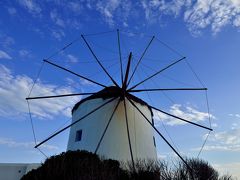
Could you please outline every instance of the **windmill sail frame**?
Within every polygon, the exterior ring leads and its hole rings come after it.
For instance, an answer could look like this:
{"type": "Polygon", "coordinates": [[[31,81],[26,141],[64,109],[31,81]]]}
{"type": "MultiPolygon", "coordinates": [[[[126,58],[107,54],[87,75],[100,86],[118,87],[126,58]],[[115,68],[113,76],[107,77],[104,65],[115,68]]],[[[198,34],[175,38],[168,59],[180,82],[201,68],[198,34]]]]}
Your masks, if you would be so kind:
{"type": "MultiPolygon", "coordinates": [[[[120,68],[121,82],[121,86],[116,82],[103,65],[94,52],[84,35],[81,35],[81,37],[85,43],[90,52],[93,56],[97,63],[112,82],[115,86],[116,94],[104,103],[98,106],[87,113],[76,121],[56,132],[50,136],[34,146],[37,148],[51,139],[57,135],[81,121],[92,114],[99,110],[113,101],[117,99],[117,103],[108,120],[108,122],[96,146],[95,153],[97,153],[100,146],[114,115],[118,108],[120,103],[123,102],[124,106],[124,112],[127,130],[129,149],[133,168],[135,168],[135,164],[132,151],[130,135],[129,136],[128,117],[126,103],[127,100],[144,118],[157,133],[166,143],[174,152],[185,164],[191,170],[190,166],[180,154],[167,140],[158,130],[154,125],[135,104],[133,98],[134,97],[131,93],[143,92],[168,91],[190,91],[194,90],[207,91],[207,88],[168,88],[162,89],[158,88],[152,89],[136,89],[139,85],[158,75],[167,69],[171,68],[176,64],[186,59],[186,57],[181,56],[181,58],[171,63],[164,68],[149,76],[143,80],[129,88],[128,87],[130,83],[134,77],[135,73],[145,54],[155,37],[154,35],[148,43],[136,65],[134,68],[133,73],[129,76],[132,56],[132,52],[129,53],[127,66],[125,74],[123,74],[123,68],[121,50],[121,41],[120,36],[119,29],[117,29],[117,39],[119,56],[120,68]]],[[[43,62],[81,78],[93,83],[106,89],[108,86],[81,75],[61,66],[54,63],[50,61],[51,56],[48,58],[43,60],[43,62]]],[[[55,98],[71,96],[86,95],[91,95],[88,97],[100,97],[103,95],[98,92],[89,92],[85,93],[66,94],[53,96],[46,96],[30,97],[31,92],[26,99],[27,101],[31,100],[51,98],[55,98]]],[[[202,128],[213,131],[213,129],[190,121],[174,115],[164,111],[158,108],[148,105],[149,108],[159,111],[167,115],[177,119],[196,126],[202,128]]],[[[73,44],[77,40],[75,40],[60,50],[60,51],[64,50],[73,44]]]]}

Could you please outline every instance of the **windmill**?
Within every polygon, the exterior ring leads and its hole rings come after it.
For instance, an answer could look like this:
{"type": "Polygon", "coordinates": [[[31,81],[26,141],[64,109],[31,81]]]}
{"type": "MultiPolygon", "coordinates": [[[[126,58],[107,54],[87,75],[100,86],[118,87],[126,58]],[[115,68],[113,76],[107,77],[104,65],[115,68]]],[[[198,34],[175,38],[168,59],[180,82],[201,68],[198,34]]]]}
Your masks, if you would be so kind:
{"type": "MultiPolygon", "coordinates": [[[[132,59],[134,52],[129,52],[127,59],[127,65],[124,71],[122,60],[120,34],[118,29],[116,33],[117,38],[119,57],[121,82],[119,83],[113,78],[94,52],[85,35],[81,35],[81,38],[94,59],[99,66],[112,83],[112,85],[108,86],[102,83],[89,78],[59,65],[51,61],[51,56],[43,61],[43,62],[81,78],[103,88],[100,92],[89,92],[48,96],[26,97],[27,101],[35,99],[57,98],[62,97],[85,95],[90,95],[77,103],[72,110],[72,123],[59,130],[44,140],[36,144],[35,148],[37,148],[64,131],[70,128],[70,132],[68,144],[68,150],[84,149],[111,158],[121,160],[130,160],[135,167],[135,161],[139,158],[144,158],[157,159],[154,133],[156,133],[190,169],[186,161],[174,147],[154,125],[153,116],[153,110],[159,112],[176,119],[207,130],[212,132],[212,128],[193,122],[189,120],[175,115],[153,106],[134,95],[134,93],[143,92],[174,91],[206,91],[208,88],[152,88],[138,89],[138,87],[153,78],[182,61],[186,59],[183,56],[164,67],[158,70],[142,80],[133,85],[130,84],[135,75],[138,68],[155,37],[156,36],[152,36],[146,47],[137,62],[131,73],[132,59]]],[[[61,51],[71,46],[76,40],[59,50],[61,51]]]]}

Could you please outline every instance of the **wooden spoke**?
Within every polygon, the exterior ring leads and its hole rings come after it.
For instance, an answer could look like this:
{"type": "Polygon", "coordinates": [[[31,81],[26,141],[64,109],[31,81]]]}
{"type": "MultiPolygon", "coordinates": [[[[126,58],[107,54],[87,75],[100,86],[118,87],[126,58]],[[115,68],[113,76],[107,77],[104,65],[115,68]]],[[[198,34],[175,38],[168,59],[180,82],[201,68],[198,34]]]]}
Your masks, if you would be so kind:
{"type": "Polygon", "coordinates": [[[115,98],[113,98],[109,100],[103,104],[94,109],[85,115],[74,122],[58,131],[52,135],[36,145],[35,148],[37,148],[44,143],[48,141],[57,135],[69,128],[80,121],[88,116],[101,108],[111,102],[117,98],[116,96],[115,98]]]}
{"type": "Polygon", "coordinates": [[[127,87],[130,83],[130,82],[134,75],[138,67],[144,56],[147,51],[147,50],[151,44],[153,40],[155,37],[156,36],[153,36],[145,49],[140,58],[138,61],[137,65],[136,65],[132,74],[130,78],[129,79],[128,84],[127,82],[127,87]]]}
{"type": "Polygon", "coordinates": [[[119,87],[117,83],[115,81],[107,71],[103,65],[101,63],[95,54],[87,41],[83,35],[81,35],[81,36],[88,48],[95,59],[100,66],[107,75],[115,85],[115,86],[119,87]]]}
{"type": "Polygon", "coordinates": [[[126,70],[125,77],[122,88],[124,91],[126,90],[127,86],[128,77],[131,63],[132,56],[132,52],[130,52],[128,60],[127,69],[126,70]]]}
{"type": "Polygon", "coordinates": [[[66,94],[59,95],[45,96],[30,97],[25,98],[27,99],[26,100],[41,99],[55,98],[62,97],[76,96],[83,95],[91,95],[96,93],[97,92],[93,93],[80,93],[66,94]]]}
{"type": "Polygon", "coordinates": [[[209,127],[203,126],[201,125],[190,121],[177,116],[173,115],[169,113],[159,109],[149,105],[149,107],[158,111],[162,113],[175,118],[180,120],[191,124],[197,126],[208,130],[213,131],[213,129],[211,128],[207,128],[209,127]]]}
{"type": "Polygon", "coordinates": [[[131,158],[134,171],[135,171],[135,165],[133,155],[131,143],[130,135],[129,130],[128,119],[127,112],[126,103],[125,96],[123,101],[124,103],[125,121],[126,119],[127,134],[128,139],[130,154],[131,158]]]}
{"type": "Polygon", "coordinates": [[[118,102],[113,111],[105,128],[101,137],[98,143],[94,153],[96,154],[104,137],[107,130],[111,121],[112,121],[112,119],[118,107],[121,100],[119,98],[118,102]]]}
{"type": "Polygon", "coordinates": [[[121,76],[122,86],[123,84],[123,73],[122,60],[121,49],[120,40],[120,36],[119,29],[117,29],[118,44],[119,56],[120,64],[121,76]]]}
{"type": "Polygon", "coordinates": [[[202,90],[207,90],[207,88],[156,88],[152,89],[134,89],[127,91],[130,92],[147,92],[151,91],[149,92],[154,91],[187,91],[191,90],[189,91],[202,90]]]}
{"type": "Polygon", "coordinates": [[[42,60],[45,62],[61,69],[77,76],[88,81],[103,87],[108,87],[102,84],[92,80],[88,78],[74,72],[58,65],[47,60],[42,60]]]}
{"type": "Polygon", "coordinates": [[[192,171],[192,169],[191,168],[185,160],[177,151],[169,142],[158,130],[151,122],[144,114],[134,103],[129,97],[128,99],[130,102],[138,111],[150,125],[159,135],[167,144],[175,153],[185,164],[188,168],[188,169],[192,171]]]}
{"type": "Polygon", "coordinates": [[[176,64],[186,58],[187,57],[184,57],[172,63],[164,68],[157,72],[145,79],[133,86],[129,89],[129,91],[135,88],[146,81],[152,78],[162,72],[176,64]]]}

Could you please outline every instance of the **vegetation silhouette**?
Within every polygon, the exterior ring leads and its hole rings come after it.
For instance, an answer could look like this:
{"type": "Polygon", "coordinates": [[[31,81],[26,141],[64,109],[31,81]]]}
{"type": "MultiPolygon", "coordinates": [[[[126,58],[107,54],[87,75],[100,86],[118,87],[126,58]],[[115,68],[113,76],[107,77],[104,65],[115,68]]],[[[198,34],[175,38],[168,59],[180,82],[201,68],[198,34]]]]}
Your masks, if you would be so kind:
{"type": "MultiPolygon", "coordinates": [[[[31,171],[23,176],[21,180],[81,180],[192,180],[191,172],[189,170],[183,162],[177,162],[174,166],[174,168],[169,166],[165,161],[141,160],[137,160],[134,169],[132,166],[131,162],[124,163],[114,160],[101,158],[97,155],[90,152],[77,150],[79,151],[70,151],[64,152],[60,154],[49,158],[37,169],[31,171]]],[[[193,176],[194,180],[233,180],[233,178],[229,175],[220,176],[218,172],[207,162],[199,159],[186,159],[193,172],[193,176]]]]}

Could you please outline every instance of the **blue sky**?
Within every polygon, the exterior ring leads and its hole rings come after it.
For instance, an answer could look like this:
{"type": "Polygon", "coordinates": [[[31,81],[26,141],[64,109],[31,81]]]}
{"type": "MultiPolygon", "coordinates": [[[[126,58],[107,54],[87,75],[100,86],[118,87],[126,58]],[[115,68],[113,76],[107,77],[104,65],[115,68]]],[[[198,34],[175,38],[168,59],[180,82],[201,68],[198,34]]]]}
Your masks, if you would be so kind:
{"type": "MultiPolygon", "coordinates": [[[[116,80],[120,82],[118,53],[117,49],[116,28],[120,29],[124,67],[129,51],[133,51],[133,65],[137,61],[153,34],[156,36],[144,58],[133,80],[133,84],[181,57],[159,42],[162,41],[185,56],[195,71],[208,89],[208,93],[212,123],[214,131],[210,136],[200,157],[207,160],[222,172],[228,172],[240,177],[238,170],[240,166],[240,111],[239,61],[240,55],[239,47],[240,41],[240,2],[236,0],[213,0],[195,1],[187,0],[167,1],[161,0],[143,1],[95,1],[91,0],[71,1],[36,1],[24,0],[20,1],[0,1],[0,140],[0,162],[38,162],[43,161],[45,157],[38,151],[33,148],[34,143],[28,111],[27,104],[25,100],[41,66],[42,60],[84,34],[98,56],[116,80]],[[99,35],[86,35],[106,31],[112,32],[99,35]]],[[[207,112],[205,92],[157,92],[146,94],[142,93],[136,94],[151,104],[172,113],[204,125],[209,126],[207,112]]],[[[58,128],[70,122],[71,116],[70,111],[73,105],[83,97],[75,97],[50,100],[32,101],[30,103],[37,140],[42,140],[58,128]]],[[[93,92],[102,88],[53,67],[45,63],[31,95],[48,95],[78,92],[93,92]]],[[[174,120],[161,114],[155,114],[157,126],[164,133],[167,138],[171,138],[181,153],[188,156],[196,157],[206,135],[207,131],[174,120]]],[[[100,70],[81,38],[65,51],[59,53],[51,58],[52,61],[105,84],[111,85],[110,81],[100,70]]],[[[142,88],[149,87],[169,88],[176,87],[202,87],[184,60],[142,86],[142,88]]],[[[64,151],[66,147],[68,132],[65,132],[42,146],[41,150],[49,156],[64,151]]],[[[169,158],[173,156],[172,152],[159,138],[157,142],[158,146],[158,153],[161,158],[169,158]]]]}

